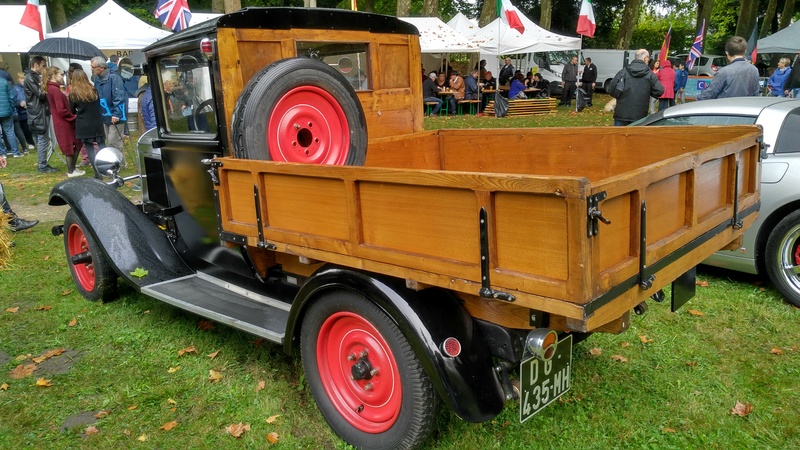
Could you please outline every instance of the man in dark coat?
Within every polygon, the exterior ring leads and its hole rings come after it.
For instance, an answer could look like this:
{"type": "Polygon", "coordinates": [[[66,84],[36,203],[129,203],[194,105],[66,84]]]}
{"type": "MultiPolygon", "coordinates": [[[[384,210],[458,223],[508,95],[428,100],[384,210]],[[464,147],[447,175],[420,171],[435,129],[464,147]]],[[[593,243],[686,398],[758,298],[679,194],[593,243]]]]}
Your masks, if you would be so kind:
{"type": "Polygon", "coordinates": [[[641,49],[636,52],[634,60],[625,68],[619,71],[609,84],[608,93],[617,99],[614,115],[614,126],[625,126],[648,115],[650,97],[657,98],[664,94],[664,87],[647,65],[650,58],[647,49],[641,49]]]}
{"type": "Polygon", "coordinates": [[[40,173],[50,173],[59,170],[48,165],[47,154],[50,145],[49,133],[50,119],[49,103],[47,99],[46,92],[42,89],[41,74],[47,67],[45,58],[38,56],[33,56],[30,61],[30,70],[26,73],[23,85],[25,92],[28,117],[28,126],[36,141],[38,161],[38,169],[40,173]]]}
{"type": "Polygon", "coordinates": [[[596,85],[597,75],[597,69],[596,65],[592,63],[592,59],[588,56],[585,60],[585,65],[580,80],[581,86],[586,93],[587,107],[593,107],[592,98],[594,89],[596,85]]]}
{"type": "Polygon", "coordinates": [[[571,100],[575,95],[578,78],[578,59],[576,55],[571,58],[569,65],[567,63],[562,71],[562,94],[559,106],[571,106],[571,100]]]}
{"type": "Polygon", "coordinates": [[[515,71],[514,67],[511,62],[511,58],[506,57],[504,66],[500,70],[498,80],[499,86],[505,86],[509,84],[514,75],[515,71]]]}

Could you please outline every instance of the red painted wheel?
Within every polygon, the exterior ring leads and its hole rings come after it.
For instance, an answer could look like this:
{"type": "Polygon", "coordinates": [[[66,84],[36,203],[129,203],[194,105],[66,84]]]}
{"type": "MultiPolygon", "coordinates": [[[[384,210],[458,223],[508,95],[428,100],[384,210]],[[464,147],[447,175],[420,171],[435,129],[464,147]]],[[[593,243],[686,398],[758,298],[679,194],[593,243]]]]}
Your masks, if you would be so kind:
{"type": "Polygon", "coordinates": [[[243,158],[318,164],[353,165],[363,165],[366,157],[367,131],[363,110],[353,87],[340,73],[322,61],[309,58],[293,58],[274,62],[250,79],[238,99],[233,112],[231,131],[233,152],[236,157],[243,158]]]}
{"type": "Polygon", "coordinates": [[[401,449],[416,448],[423,444],[432,430],[438,408],[439,399],[418,358],[397,326],[384,311],[361,295],[351,291],[337,291],[320,296],[310,305],[303,319],[301,333],[301,350],[304,369],[309,388],[321,412],[333,430],[347,442],[357,448],[384,449],[401,449]]]}
{"type": "Polygon", "coordinates": [[[388,430],[396,422],[402,403],[402,388],[396,362],[391,350],[379,332],[364,317],[348,312],[341,312],[331,316],[324,322],[317,341],[317,358],[322,385],[339,414],[353,426],[366,433],[379,433],[388,430]]]}
{"type": "Polygon", "coordinates": [[[68,265],[72,274],[77,290],[90,301],[111,300],[116,296],[116,275],[108,262],[102,250],[96,243],[91,235],[86,232],[87,228],[80,218],[73,210],[69,210],[66,215],[64,225],[64,242],[68,265]]]}

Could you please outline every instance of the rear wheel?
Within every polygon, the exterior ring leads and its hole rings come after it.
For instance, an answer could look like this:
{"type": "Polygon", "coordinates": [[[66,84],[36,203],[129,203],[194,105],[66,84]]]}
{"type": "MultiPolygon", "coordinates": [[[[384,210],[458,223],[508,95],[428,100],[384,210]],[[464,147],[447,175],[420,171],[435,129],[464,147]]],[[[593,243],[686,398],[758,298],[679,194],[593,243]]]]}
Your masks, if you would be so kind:
{"type": "Polygon", "coordinates": [[[346,441],[357,448],[384,449],[407,449],[419,447],[430,435],[438,408],[438,398],[416,355],[394,322],[379,308],[360,295],[348,292],[335,292],[318,299],[309,309],[303,322],[301,334],[302,361],[309,387],[323,415],[333,430],[346,441]]]}
{"type": "Polygon", "coordinates": [[[781,294],[790,302],[796,306],[800,307],[800,211],[794,211],[782,220],[778,224],[772,231],[767,241],[765,252],[765,262],[767,273],[771,281],[781,294]]]}
{"type": "Polygon", "coordinates": [[[72,274],[77,290],[87,299],[91,301],[111,301],[117,296],[117,284],[116,275],[103,252],[97,244],[93,237],[87,232],[87,228],[78,215],[71,208],[66,215],[64,225],[64,242],[68,265],[72,274]]]}

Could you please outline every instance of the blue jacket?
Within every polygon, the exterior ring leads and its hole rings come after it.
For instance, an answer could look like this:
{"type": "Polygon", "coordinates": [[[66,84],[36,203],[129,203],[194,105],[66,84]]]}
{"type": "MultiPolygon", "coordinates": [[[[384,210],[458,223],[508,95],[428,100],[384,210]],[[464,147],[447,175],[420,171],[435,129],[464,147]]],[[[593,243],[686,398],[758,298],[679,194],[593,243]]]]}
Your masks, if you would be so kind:
{"type": "Polygon", "coordinates": [[[477,81],[471,74],[465,78],[465,99],[470,100],[477,100],[479,91],[478,85],[477,81]]]}
{"type": "Polygon", "coordinates": [[[5,119],[13,115],[17,114],[16,105],[16,96],[12,84],[1,78],[0,79],[0,119],[5,119]]]}
{"type": "Polygon", "coordinates": [[[96,89],[100,98],[103,121],[105,125],[110,125],[112,116],[119,118],[120,122],[125,122],[127,118],[126,104],[127,96],[125,92],[122,78],[118,75],[106,69],[101,75],[96,77],[94,81],[96,89]]]}
{"type": "Polygon", "coordinates": [[[149,130],[156,127],[156,119],[151,89],[148,87],[141,96],[139,101],[141,102],[141,112],[144,125],[146,130],[149,130]]]}
{"type": "Polygon", "coordinates": [[[513,99],[517,98],[518,94],[526,89],[525,85],[519,80],[513,79],[510,86],[508,97],[509,99],[513,99]]]}
{"type": "Polygon", "coordinates": [[[25,102],[26,98],[23,85],[19,83],[15,83],[13,87],[14,88],[17,113],[20,121],[27,121],[27,108],[20,106],[21,102],[25,102]]]}
{"type": "Polygon", "coordinates": [[[768,80],[768,85],[774,93],[773,95],[780,96],[784,96],[784,87],[786,82],[789,78],[791,74],[792,70],[790,67],[786,67],[782,72],[780,69],[775,69],[775,70],[768,80]]]}
{"type": "Polygon", "coordinates": [[[704,90],[697,96],[697,100],[749,96],[757,96],[760,91],[759,75],[758,70],[753,64],[741,57],[733,60],[729,64],[718,71],[708,88],[704,90]]]}
{"type": "Polygon", "coordinates": [[[685,88],[688,80],[688,71],[684,69],[683,70],[679,69],[675,69],[675,73],[674,90],[677,91],[682,88],[685,88]]]}

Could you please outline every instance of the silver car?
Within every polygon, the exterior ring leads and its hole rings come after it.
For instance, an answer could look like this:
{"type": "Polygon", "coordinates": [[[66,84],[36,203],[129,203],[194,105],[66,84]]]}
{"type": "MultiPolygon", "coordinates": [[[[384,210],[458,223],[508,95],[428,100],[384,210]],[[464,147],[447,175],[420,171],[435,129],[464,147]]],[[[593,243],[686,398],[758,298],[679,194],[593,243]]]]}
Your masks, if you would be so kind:
{"type": "Polygon", "coordinates": [[[756,124],[762,127],[768,155],[762,163],[761,206],[759,217],[744,235],[741,249],[718,252],[703,263],[715,266],[753,274],[767,275],[772,283],[789,302],[800,307],[800,101],[794,99],[773,97],[739,97],[714,100],[699,101],[668,108],[639,121],[633,125],[725,125],[756,124]]]}

